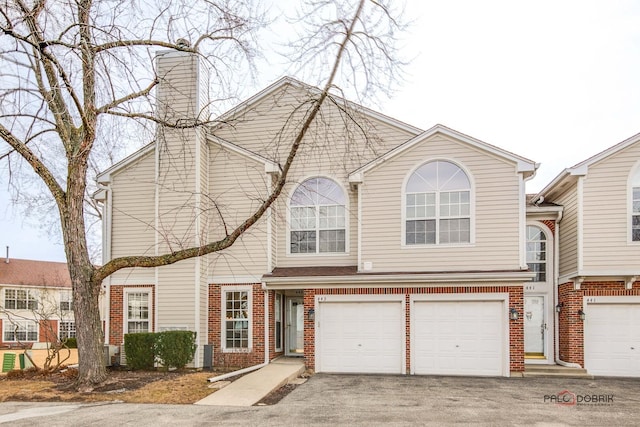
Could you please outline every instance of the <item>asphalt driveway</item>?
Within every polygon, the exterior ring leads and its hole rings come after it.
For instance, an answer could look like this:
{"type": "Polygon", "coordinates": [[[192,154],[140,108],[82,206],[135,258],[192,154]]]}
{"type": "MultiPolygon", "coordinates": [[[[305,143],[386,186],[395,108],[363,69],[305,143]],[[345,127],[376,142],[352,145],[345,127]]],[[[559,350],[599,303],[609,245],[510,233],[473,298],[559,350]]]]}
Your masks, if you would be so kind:
{"type": "Polygon", "coordinates": [[[134,425],[138,426],[189,425],[374,425],[384,424],[407,425],[437,425],[466,424],[480,425],[573,426],[640,425],[640,379],[614,379],[604,378],[592,380],[576,379],[491,378],[358,375],[334,375],[318,374],[296,389],[276,405],[265,407],[210,407],[190,405],[148,405],[113,403],[91,404],[18,403],[7,402],[0,404],[0,421],[19,426],[45,423],[49,426],[92,425],[134,425]]]}

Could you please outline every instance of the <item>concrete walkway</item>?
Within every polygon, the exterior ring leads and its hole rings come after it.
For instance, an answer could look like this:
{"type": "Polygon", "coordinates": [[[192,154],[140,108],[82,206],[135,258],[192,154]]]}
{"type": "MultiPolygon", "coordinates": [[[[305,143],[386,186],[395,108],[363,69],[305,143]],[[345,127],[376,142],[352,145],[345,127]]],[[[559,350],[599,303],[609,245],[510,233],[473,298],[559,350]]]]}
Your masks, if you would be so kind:
{"type": "Polygon", "coordinates": [[[268,394],[286,384],[297,377],[305,371],[304,360],[301,358],[279,358],[262,368],[251,373],[247,374],[223,388],[195,403],[197,405],[228,406],[251,406],[257,403],[268,394]]]}

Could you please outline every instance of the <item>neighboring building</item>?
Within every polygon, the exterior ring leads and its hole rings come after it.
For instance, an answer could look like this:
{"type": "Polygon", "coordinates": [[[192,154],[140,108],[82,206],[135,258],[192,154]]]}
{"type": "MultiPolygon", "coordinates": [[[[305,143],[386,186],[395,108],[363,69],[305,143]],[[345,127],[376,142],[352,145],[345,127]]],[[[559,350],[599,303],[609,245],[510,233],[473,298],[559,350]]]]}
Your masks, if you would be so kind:
{"type": "Polygon", "coordinates": [[[29,347],[37,342],[52,342],[59,338],[74,338],[76,333],[73,309],[71,282],[66,263],[6,258],[0,262],[0,321],[2,332],[0,346],[16,347],[21,346],[29,347]]]}
{"type": "MultiPolygon", "coordinates": [[[[308,367],[320,372],[338,372],[507,376],[524,370],[525,363],[582,362],[562,349],[574,347],[578,324],[564,293],[557,297],[557,277],[573,273],[560,251],[572,249],[564,234],[570,232],[571,211],[553,185],[538,196],[527,198],[524,184],[536,174],[537,163],[438,124],[426,132],[335,96],[322,109],[319,118],[306,136],[281,197],[259,222],[227,250],[156,269],[124,269],[106,279],[106,344],[121,346],[126,333],[184,328],[197,332],[198,348],[193,365],[203,366],[204,345],[214,346],[214,365],[247,366],[262,363],[280,355],[303,356],[308,367]],[[557,303],[565,301],[557,328],[557,303]]],[[[104,203],[103,261],[126,255],[154,255],[215,240],[242,223],[266,197],[277,177],[308,100],[318,89],[285,77],[217,119],[217,125],[202,129],[158,129],[157,140],[97,176],[102,188],[95,197],[104,203]]],[[[162,80],[158,92],[158,115],[190,124],[207,104],[208,75],[195,56],[173,52],[159,54],[156,65],[162,80]]]]}
{"type": "Polygon", "coordinates": [[[538,195],[547,200],[564,206],[564,212],[559,223],[558,291],[559,295],[559,358],[564,361],[581,365],[594,375],[625,376],[640,376],[640,133],[562,172],[538,195]]]}

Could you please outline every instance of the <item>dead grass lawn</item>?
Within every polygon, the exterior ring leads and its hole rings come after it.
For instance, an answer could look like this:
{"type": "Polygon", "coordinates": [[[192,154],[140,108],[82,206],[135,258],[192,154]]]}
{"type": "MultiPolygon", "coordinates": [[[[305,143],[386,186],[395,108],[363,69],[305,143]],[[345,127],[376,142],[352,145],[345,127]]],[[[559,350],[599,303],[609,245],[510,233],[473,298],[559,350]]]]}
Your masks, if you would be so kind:
{"type": "Polygon", "coordinates": [[[112,401],[116,400],[125,402],[138,403],[191,404],[205,397],[214,391],[208,387],[207,379],[215,375],[211,372],[195,372],[191,371],[171,372],[117,371],[111,371],[107,381],[91,393],[78,393],[73,390],[73,382],[75,378],[75,373],[72,369],[65,372],[53,374],[46,377],[27,373],[23,378],[13,378],[13,375],[0,377],[0,402],[7,401],[68,401],[81,402],[112,401]]]}

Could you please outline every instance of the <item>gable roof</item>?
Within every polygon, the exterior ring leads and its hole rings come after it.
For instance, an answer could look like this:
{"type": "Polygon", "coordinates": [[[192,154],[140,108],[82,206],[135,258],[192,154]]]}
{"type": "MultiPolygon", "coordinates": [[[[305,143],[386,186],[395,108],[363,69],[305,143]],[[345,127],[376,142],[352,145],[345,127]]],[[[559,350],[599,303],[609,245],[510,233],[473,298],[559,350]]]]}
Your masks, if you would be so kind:
{"type": "Polygon", "coordinates": [[[522,172],[528,175],[533,175],[539,166],[538,163],[472,137],[452,129],[440,124],[438,124],[389,151],[352,172],[349,176],[349,182],[362,182],[363,174],[383,163],[389,159],[404,152],[428,138],[438,133],[454,138],[474,147],[492,154],[517,164],[518,172],[522,172]]]}
{"type": "MultiPolygon", "coordinates": [[[[212,129],[223,125],[236,115],[276,93],[286,86],[291,86],[295,88],[308,91],[315,94],[321,94],[321,89],[288,76],[284,76],[265,88],[221,115],[213,121],[221,122],[213,126],[212,129]]],[[[348,105],[348,106],[384,123],[398,128],[416,135],[423,130],[399,120],[346,99],[332,92],[330,96],[348,105]]]]}
{"type": "Polygon", "coordinates": [[[9,262],[3,259],[0,263],[0,286],[8,286],[49,287],[58,287],[71,288],[71,281],[67,264],[60,262],[56,262],[16,259],[8,259],[9,262]]]}
{"type": "Polygon", "coordinates": [[[565,169],[561,172],[546,186],[539,192],[537,196],[548,194],[553,192],[557,189],[563,189],[570,183],[576,182],[579,176],[586,176],[589,167],[621,151],[634,144],[640,142],[640,132],[621,142],[600,152],[589,158],[569,168],[565,169]]]}

